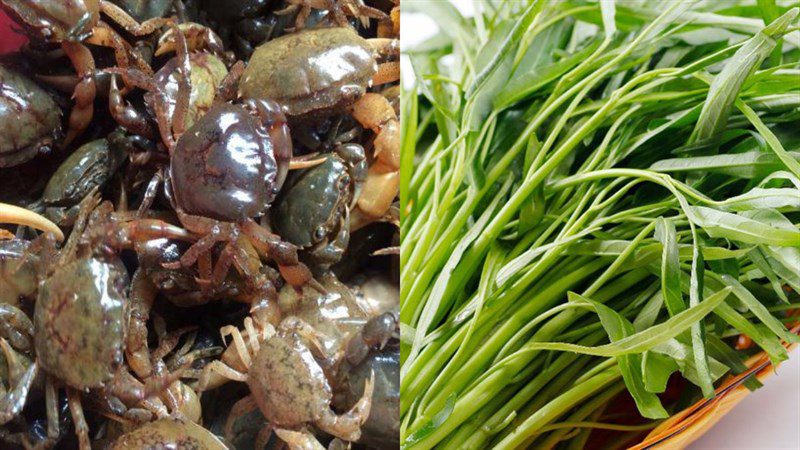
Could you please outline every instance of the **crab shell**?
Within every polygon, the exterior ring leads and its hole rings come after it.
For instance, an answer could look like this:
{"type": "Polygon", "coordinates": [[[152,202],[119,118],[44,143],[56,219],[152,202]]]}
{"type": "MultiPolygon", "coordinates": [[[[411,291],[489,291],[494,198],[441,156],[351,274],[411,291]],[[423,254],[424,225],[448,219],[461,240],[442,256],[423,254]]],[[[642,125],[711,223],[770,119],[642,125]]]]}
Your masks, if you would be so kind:
{"type": "Polygon", "coordinates": [[[113,377],[118,367],[122,364],[128,311],[126,288],[129,284],[127,272],[119,259],[102,260],[95,258],[81,258],[57,268],[51,276],[41,283],[34,313],[34,341],[38,360],[44,369],[73,387],[82,390],[102,387],[113,377]]]}
{"type": "Polygon", "coordinates": [[[286,176],[292,148],[285,117],[275,103],[267,100],[252,100],[243,105],[219,104],[214,106],[193,125],[179,140],[171,155],[169,188],[177,206],[186,213],[227,221],[234,221],[260,216],[274,199],[286,176]]]}
{"type": "Polygon", "coordinates": [[[254,52],[240,82],[240,95],[245,98],[270,98],[280,103],[287,116],[324,115],[342,110],[363,95],[377,69],[377,64],[369,43],[350,28],[320,28],[292,33],[269,41],[257,48],[254,52]]]}
{"type": "Polygon", "coordinates": [[[31,80],[18,73],[0,65],[0,167],[11,167],[25,162],[31,159],[41,150],[51,145],[61,133],[61,110],[49,95],[31,80]]]}
{"type": "Polygon", "coordinates": [[[307,423],[312,423],[320,419],[325,412],[329,410],[332,397],[332,392],[322,368],[315,360],[310,350],[297,340],[277,335],[262,344],[253,361],[247,383],[261,411],[270,422],[279,426],[292,427],[307,423]]]}
{"type": "Polygon", "coordinates": [[[213,434],[201,426],[190,421],[177,419],[163,419],[147,424],[118,438],[110,448],[114,450],[165,449],[175,448],[180,449],[213,450],[227,450],[226,446],[213,434]]]}
{"type": "Polygon", "coordinates": [[[26,31],[31,35],[46,42],[81,41],[90,35],[93,28],[99,20],[99,0],[0,0],[0,6],[19,22],[27,26],[26,31]]]}

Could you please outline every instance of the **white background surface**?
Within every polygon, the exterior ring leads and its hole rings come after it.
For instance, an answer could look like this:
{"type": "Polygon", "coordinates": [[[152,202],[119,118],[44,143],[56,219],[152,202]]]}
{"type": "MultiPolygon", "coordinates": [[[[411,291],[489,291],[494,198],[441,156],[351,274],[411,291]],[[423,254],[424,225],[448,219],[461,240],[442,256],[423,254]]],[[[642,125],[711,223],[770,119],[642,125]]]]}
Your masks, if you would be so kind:
{"type": "MultiPolygon", "coordinates": [[[[768,379],[764,387],[747,396],[734,410],[730,412],[713,428],[691,446],[688,450],[800,450],[800,347],[791,354],[790,360],[785,362],[778,370],[777,374],[768,379]]],[[[433,35],[437,31],[435,22],[426,16],[417,14],[403,14],[401,21],[402,46],[414,45],[433,35]]],[[[413,83],[413,76],[409,62],[404,59],[402,65],[404,84],[413,83]]],[[[473,11],[471,2],[467,0],[455,0],[456,5],[468,15],[473,11]]],[[[407,4],[409,0],[402,0],[407,4]]]]}

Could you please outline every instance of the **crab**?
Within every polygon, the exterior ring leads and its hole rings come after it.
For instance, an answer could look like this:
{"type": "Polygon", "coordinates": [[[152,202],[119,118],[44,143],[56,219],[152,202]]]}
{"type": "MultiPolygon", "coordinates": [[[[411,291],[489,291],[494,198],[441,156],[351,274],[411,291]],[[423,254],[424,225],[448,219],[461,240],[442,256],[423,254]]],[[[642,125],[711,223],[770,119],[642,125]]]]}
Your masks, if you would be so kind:
{"type": "Polygon", "coordinates": [[[138,36],[149,35],[172,20],[158,17],[139,23],[118,6],[106,0],[71,0],[66,2],[61,0],[0,0],[0,6],[25,29],[32,38],[42,42],[59,44],[75,68],[80,79],[74,89],[73,96],[75,103],[69,118],[69,126],[62,145],[66,146],[82,133],[91,121],[93,114],[93,103],[96,93],[94,76],[95,64],[93,56],[84,43],[95,44],[114,48],[118,64],[127,67],[131,61],[141,69],[146,71],[150,68],[122,37],[101,19],[101,13],[133,35],[138,36]]]}
{"type": "Polygon", "coordinates": [[[236,327],[223,327],[223,334],[230,333],[246,371],[241,372],[219,361],[213,361],[207,366],[200,380],[199,389],[204,391],[210,378],[215,374],[233,380],[248,383],[251,394],[235,404],[232,409],[232,417],[254,410],[260,410],[268,422],[259,434],[256,447],[263,448],[273,431],[292,448],[309,448],[318,443],[306,426],[313,425],[321,430],[345,441],[355,441],[359,439],[361,426],[369,416],[373,386],[372,378],[366,381],[363,396],[350,410],[338,416],[330,407],[333,396],[332,389],[317,359],[321,352],[316,331],[308,324],[296,317],[291,316],[284,319],[275,331],[270,325],[256,330],[252,320],[245,319],[248,343],[236,327]]]}
{"type": "MultiPolygon", "coordinates": [[[[80,392],[89,392],[107,404],[119,403],[116,398],[135,405],[167,388],[179,377],[179,372],[150,377],[143,385],[128,373],[123,363],[130,306],[126,288],[128,276],[123,264],[109,247],[131,246],[132,239],[165,236],[191,238],[185,231],[156,220],[144,219],[134,222],[109,222],[110,203],[99,205],[96,189],[83,200],[71,235],[60,251],[55,250],[56,235],[47,233],[36,239],[45,242],[40,246],[37,296],[33,317],[33,345],[36,357],[31,370],[46,372],[45,393],[47,405],[47,440],[52,444],[59,436],[59,422],[56,404],[56,387],[63,386],[66,390],[69,407],[82,450],[89,447],[88,428],[84,419],[80,392]]],[[[0,204],[0,221],[60,230],[44,218],[30,211],[0,204]]],[[[20,379],[29,384],[35,376],[20,379]]],[[[130,301],[137,301],[137,296],[132,294],[130,301]]]]}
{"type": "MultiPolygon", "coordinates": [[[[89,196],[81,205],[82,212],[77,220],[72,234],[57,258],[47,270],[39,287],[34,313],[34,342],[38,363],[47,374],[46,395],[53,397],[56,383],[64,384],[81,448],[89,448],[88,428],[84,420],[79,392],[89,390],[101,398],[115,397],[137,403],[164,389],[177,379],[177,374],[149,378],[145,387],[131,381],[123,362],[124,349],[130,344],[126,339],[130,306],[126,291],[128,276],[122,263],[112,252],[90,250],[95,247],[91,233],[92,221],[86,222],[87,211],[92,210],[95,197],[89,196]]],[[[57,437],[57,412],[48,408],[48,437],[57,437]]],[[[132,295],[129,301],[136,301],[136,296],[132,295]]]]}
{"type": "Polygon", "coordinates": [[[20,73],[0,64],[0,167],[11,167],[28,161],[39,153],[48,151],[61,134],[61,110],[49,94],[35,83],[20,73]]]}
{"type": "Polygon", "coordinates": [[[357,144],[345,144],[336,146],[335,151],[325,156],[324,162],[314,167],[291,173],[276,203],[271,219],[277,233],[290,242],[305,250],[311,260],[317,267],[325,268],[339,261],[348,245],[350,228],[349,223],[349,212],[358,196],[367,171],[363,147],[357,144]]]}
{"type": "Polygon", "coordinates": [[[360,124],[375,133],[373,162],[370,167],[351,219],[351,230],[383,217],[388,211],[399,189],[399,124],[396,113],[387,99],[379,94],[365,92],[368,87],[398,80],[399,68],[397,61],[378,65],[377,60],[381,53],[392,55],[398,50],[396,40],[390,39],[365,40],[349,28],[325,28],[300,31],[269,41],[257,48],[243,73],[239,88],[240,95],[246,98],[271,98],[280,104],[291,123],[314,120],[335,114],[349,111],[360,124]]]}
{"type": "Polygon", "coordinates": [[[77,216],[79,203],[92,189],[103,186],[118,170],[132,152],[133,145],[131,141],[120,129],[104,138],[88,142],[77,149],[64,161],[50,178],[42,195],[42,200],[45,205],[45,216],[61,227],[68,227],[73,224],[77,216]]]}
{"type": "MultiPolygon", "coordinates": [[[[192,266],[218,242],[227,242],[212,272],[204,274],[215,284],[222,283],[231,265],[255,284],[271,290],[274,283],[262,276],[260,256],[275,260],[284,279],[292,285],[299,286],[311,281],[310,271],[298,260],[296,248],[257,224],[253,218],[262,216],[275,198],[287,175],[292,157],[292,146],[286,119],[277,104],[268,99],[248,98],[238,103],[225,103],[241,73],[241,65],[234,66],[217,91],[217,102],[189,128],[182,132],[187,109],[185,100],[192,84],[186,76],[186,48],[179,33],[179,58],[184,58],[182,82],[179,88],[178,101],[171,119],[172,126],[160,125],[171,161],[166,174],[166,192],[182,225],[190,231],[203,237],[185,252],[180,262],[185,267],[192,266]],[[163,133],[169,127],[174,133],[163,133]]],[[[300,160],[296,167],[305,167],[306,163],[300,160]]]]}
{"type": "Polygon", "coordinates": [[[233,408],[225,430],[235,429],[238,420],[259,409],[267,420],[267,425],[260,434],[259,442],[266,442],[272,428],[276,428],[276,434],[293,448],[315,448],[316,440],[302,429],[303,424],[313,424],[318,420],[324,420],[317,427],[345,441],[358,440],[357,423],[363,424],[369,415],[367,399],[371,398],[372,379],[366,380],[360,400],[349,405],[350,409],[340,422],[347,427],[331,431],[329,419],[319,419],[318,413],[329,414],[322,405],[332,400],[327,393],[340,390],[339,384],[356,383],[344,374],[351,367],[359,365],[372,351],[381,349],[396,335],[397,323],[396,314],[390,313],[369,317],[351,291],[331,273],[325,273],[319,280],[327,293],[322,294],[308,287],[298,291],[285,286],[279,293],[279,306],[283,317],[276,329],[272,326],[246,317],[242,331],[230,325],[221,329],[223,336],[232,336],[233,344],[223,353],[221,360],[213,362],[204,368],[198,388],[204,390],[216,388],[227,380],[247,381],[252,393],[233,408]],[[297,381],[299,387],[281,380],[301,361],[309,366],[296,372],[303,375],[297,381]],[[288,401],[293,395],[314,407],[298,412],[289,407],[300,401],[288,401]],[[274,345],[268,343],[277,339],[274,345]]]}

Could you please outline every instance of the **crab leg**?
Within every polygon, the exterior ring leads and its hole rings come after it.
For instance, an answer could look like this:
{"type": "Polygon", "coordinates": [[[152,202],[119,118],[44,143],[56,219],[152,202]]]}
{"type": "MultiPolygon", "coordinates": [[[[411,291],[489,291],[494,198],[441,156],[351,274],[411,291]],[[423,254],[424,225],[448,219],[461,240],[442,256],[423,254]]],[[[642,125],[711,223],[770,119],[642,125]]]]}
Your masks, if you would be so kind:
{"type": "MultiPolygon", "coordinates": [[[[375,153],[375,160],[370,167],[358,201],[358,212],[362,213],[368,217],[351,222],[351,231],[356,228],[352,224],[365,225],[370,217],[373,220],[382,216],[388,211],[399,190],[400,139],[398,119],[388,100],[380,94],[367,93],[354,104],[353,117],[365,127],[376,133],[376,137],[374,141],[375,153]]],[[[353,215],[358,218],[358,213],[353,215]]]]}
{"type": "Polygon", "coordinates": [[[147,340],[148,333],[146,324],[157,292],[156,286],[147,277],[142,270],[138,269],[132,277],[130,297],[131,303],[131,312],[126,347],[126,354],[128,363],[131,368],[139,377],[144,378],[150,375],[153,370],[147,340]]]}
{"type": "Polygon", "coordinates": [[[359,439],[361,434],[360,426],[365,423],[369,416],[371,408],[374,383],[374,371],[365,383],[364,392],[361,398],[349,411],[341,415],[336,415],[332,410],[328,409],[316,423],[320,429],[332,435],[340,438],[346,441],[355,441],[359,439]]]}
{"type": "MultiPolygon", "coordinates": [[[[0,402],[0,424],[4,425],[17,416],[22,410],[26,403],[27,396],[30,388],[37,373],[37,365],[34,361],[19,379],[15,380],[15,384],[10,391],[5,394],[0,402]]],[[[1,341],[5,344],[5,339],[1,341]]],[[[11,365],[11,360],[8,364],[11,365]]]]}
{"type": "MultiPolygon", "coordinates": [[[[206,27],[196,23],[189,22],[178,25],[181,32],[185,37],[191,51],[201,51],[207,49],[211,51],[214,55],[224,57],[225,52],[223,43],[220,37],[212,30],[206,27]]],[[[176,43],[175,28],[171,28],[160,37],[157,46],[154,56],[160,56],[170,52],[176,51],[177,47],[176,43]]]]}
{"type": "Polygon", "coordinates": [[[185,37],[178,28],[177,25],[173,25],[171,30],[174,30],[176,37],[178,65],[178,83],[179,87],[174,110],[172,124],[172,133],[176,142],[185,131],[185,120],[189,107],[191,91],[191,67],[187,42],[185,37]]]}
{"type": "Polygon", "coordinates": [[[87,450],[91,449],[88,426],[85,420],[80,398],[80,393],[76,390],[71,388],[67,388],[68,405],[72,416],[75,427],[75,431],[79,439],[79,445],[81,450],[87,450]]]}
{"type": "Polygon", "coordinates": [[[96,93],[96,86],[94,82],[93,76],[95,69],[95,64],[94,59],[91,53],[84,45],[74,42],[66,41],[62,43],[62,47],[76,69],[80,80],[73,92],[73,97],[75,104],[70,114],[69,121],[69,129],[63,143],[65,147],[70,143],[88,127],[93,115],[93,104],[96,93]]]}
{"type": "Polygon", "coordinates": [[[173,23],[173,19],[169,18],[160,18],[160,17],[149,19],[141,23],[138,22],[121,8],[109,1],[101,0],[99,3],[100,11],[126,30],[128,32],[136,36],[144,36],[153,33],[162,27],[173,23]]]}
{"type": "Polygon", "coordinates": [[[53,233],[59,242],[64,240],[64,235],[60,228],[52,222],[44,217],[30,210],[13,205],[4,203],[0,203],[0,223],[7,223],[28,226],[46,232],[53,233]]]}

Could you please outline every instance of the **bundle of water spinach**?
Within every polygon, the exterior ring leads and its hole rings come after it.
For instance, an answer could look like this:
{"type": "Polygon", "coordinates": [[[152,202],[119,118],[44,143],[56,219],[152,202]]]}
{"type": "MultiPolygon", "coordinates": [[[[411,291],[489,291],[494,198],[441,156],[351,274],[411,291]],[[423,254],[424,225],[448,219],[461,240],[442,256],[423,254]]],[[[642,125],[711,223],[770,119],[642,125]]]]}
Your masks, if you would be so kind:
{"type": "MultiPolygon", "coordinates": [[[[616,430],[620,437],[608,446],[623,445],[680,409],[704,397],[710,398],[724,376],[744,372],[746,357],[763,350],[775,364],[789,357],[782,343],[799,341],[789,329],[800,300],[800,39],[798,10],[770,0],[754,2],[611,1],[474,1],[476,15],[464,18],[451,3],[404,1],[403,11],[435,17],[440,33],[405,52],[414,68],[415,85],[402,93],[401,245],[401,440],[404,449],[583,448],[595,428],[616,430]],[[621,426],[611,411],[623,395],[632,397],[639,420],[621,426]],[[663,395],[669,383],[681,386],[679,395],[663,395]]],[[[757,379],[745,384],[757,389],[757,379]]]]}

